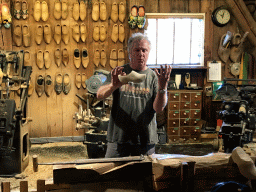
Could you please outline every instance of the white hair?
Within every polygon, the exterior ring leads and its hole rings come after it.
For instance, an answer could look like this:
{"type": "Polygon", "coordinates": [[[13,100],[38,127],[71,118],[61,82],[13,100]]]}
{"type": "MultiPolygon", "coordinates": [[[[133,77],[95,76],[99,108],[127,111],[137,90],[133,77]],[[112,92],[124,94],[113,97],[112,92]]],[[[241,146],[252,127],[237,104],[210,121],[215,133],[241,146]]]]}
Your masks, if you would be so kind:
{"type": "Polygon", "coordinates": [[[128,52],[130,55],[130,51],[132,47],[134,42],[137,41],[144,40],[148,41],[150,47],[151,49],[151,43],[147,36],[145,34],[141,33],[133,33],[132,35],[128,40],[128,52]]]}

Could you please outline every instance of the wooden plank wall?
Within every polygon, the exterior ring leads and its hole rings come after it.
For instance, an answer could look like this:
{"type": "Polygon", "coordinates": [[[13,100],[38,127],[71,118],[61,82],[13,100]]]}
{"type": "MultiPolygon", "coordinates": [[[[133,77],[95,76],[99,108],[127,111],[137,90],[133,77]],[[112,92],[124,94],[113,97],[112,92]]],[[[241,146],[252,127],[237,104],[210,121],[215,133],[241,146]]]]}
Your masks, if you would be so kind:
{"type": "MultiPolygon", "coordinates": [[[[84,130],[75,131],[75,122],[73,118],[74,114],[78,111],[78,105],[82,104],[80,100],[74,95],[78,93],[85,98],[86,90],[82,88],[77,89],[75,85],[75,75],[78,73],[86,73],[87,77],[91,77],[96,69],[104,69],[110,71],[109,59],[110,53],[112,49],[124,49],[126,57],[126,62],[128,62],[127,51],[127,40],[130,35],[135,32],[143,32],[143,30],[135,29],[130,29],[127,22],[132,5],[144,5],[146,12],[151,13],[197,13],[202,12],[206,14],[205,39],[205,61],[212,60],[219,60],[217,53],[219,43],[221,36],[229,30],[236,32],[239,27],[233,17],[231,23],[225,27],[220,28],[213,25],[211,21],[211,14],[214,9],[221,5],[225,5],[225,1],[219,0],[150,0],[152,1],[140,0],[85,0],[87,7],[87,16],[85,21],[75,21],[72,16],[73,4],[78,0],[68,0],[68,10],[69,12],[67,20],[56,20],[53,15],[54,5],[54,1],[48,0],[44,0],[48,3],[50,16],[47,22],[40,21],[38,22],[34,21],[33,13],[35,0],[27,0],[29,7],[29,17],[25,20],[17,20],[13,18],[13,22],[12,26],[25,24],[29,25],[31,34],[31,47],[17,47],[12,41],[11,34],[13,30],[9,29],[1,28],[0,33],[1,49],[8,50],[24,50],[30,52],[30,63],[33,68],[32,78],[32,82],[35,86],[36,79],[39,74],[45,76],[50,74],[54,82],[56,73],[69,74],[71,82],[71,92],[66,96],[63,92],[59,95],[54,91],[49,98],[44,94],[40,97],[34,92],[28,100],[28,116],[34,120],[30,123],[30,137],[45,137],[68,136],[84,135],[84,130]],[[62,25],[65,24],[69,27],[69,44],[65,45],[62,41],[58,46],[52,38],[50,45],[43,41],[40,46],[35,43],[35,30],[37,25],[50,24],[52,32],[54,32],[54,26],[58,23],[62,25]],[[113,2],[119,3],[123,1],[126,6],[126,17],[124,24],[126,35],[124,44],[119,42],[115,43],[111,40],[112,29],[114,22],[110,19],[110,15],[113,2]],[[81,64],[80,69],[76,69],[73,63],[73,54],[75,47],[82,51],[83,46],[88,49],[90,62],[85,70],[81,64]],[[92,20],[92,4],[97,1],[99,2],[104,1],[107,6],[108,19],[105,21],[98,21],[96,22],[92,20]],[[36,54],[38,50],[49,50],[52,61],[52,66],[48,69],[39,69],[36,65],[36,54]],[[72,37],[72,28],[76,23],[80,24],[85,22],[88,32],[88,36],[85,43],[80,42],[76,43],[72,37]],[[62,63],[59,68],[54,62],[54,51],[58,48],[62,49],[67,48],[69,52],[69,63],[66,68],[62,63]],[[106,49],[108,60],[105,68],[101,66],[97,67],[93,64],[93,57],[95,49],[106,49]],[[92,37],[93,33],[93,28],[97,25],[105,25],[107,32],[107,39],[103,42],[95,42],[92,37]]],[[[211,100],[205,98],[206,121],[211,121],[212,110],[211,105],[211,100]]],[[[222,76],[230,76],[228,69],[228,65],[223,65],[224,72],[222,76]]],[[[6,0],[10,5],[14,6],[15,0],[6,0]]],[[[117,21],[118,26],[121,21],[117,21]]]]}

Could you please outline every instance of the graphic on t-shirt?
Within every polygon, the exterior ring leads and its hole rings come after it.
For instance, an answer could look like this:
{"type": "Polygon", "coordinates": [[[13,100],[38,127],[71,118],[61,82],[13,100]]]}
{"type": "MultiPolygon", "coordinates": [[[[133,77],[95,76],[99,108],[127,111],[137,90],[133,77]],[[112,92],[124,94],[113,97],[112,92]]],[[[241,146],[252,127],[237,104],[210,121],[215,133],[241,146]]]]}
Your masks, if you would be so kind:
{"type": "Polygon", "coordinates": [[[148,94],[150,93],[150,89],[148,88],[143,87],[143,84],[139,83],[135,83],[129,82],[129,83],[122,86],[121,88],[121,92],[125,93],[124,94],[124,96],[135,96],[144,97],[148,94]]]}

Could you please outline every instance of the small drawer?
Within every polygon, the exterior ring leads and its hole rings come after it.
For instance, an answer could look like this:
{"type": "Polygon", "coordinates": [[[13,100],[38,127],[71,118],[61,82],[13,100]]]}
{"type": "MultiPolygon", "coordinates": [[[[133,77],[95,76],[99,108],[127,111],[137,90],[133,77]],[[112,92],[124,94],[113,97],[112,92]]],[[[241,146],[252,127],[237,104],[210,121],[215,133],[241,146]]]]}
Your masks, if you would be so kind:
{"type": "Polygon", "coordinates": [[[190,102],[181,102],[180,105],[180,109],[190,109],[190,102]]]}
{"type": "Polygon", "coordinates": [[[190,117],[193,118],[201,118],[201,110],[191,110],[190,117]]]}
{"type": "Polygon", "coordinates": [[[190,110],[181,110],[180,113],[180,117],[183,118],[189,118],[190,116],[190,110]]]}
{"type": "Polygon", "coordinates": [[[192,101],[191,104],[191,109],[201,109],[201,101],[192,101]]]}
{"type": "Polygon", "coordinates": [[[171,101],[179,101],[179,97],[181,95],[178,93],[169,93],[169,95],[168,100],[171,101]]]}
{"type": "Polygon", "coordinates": [[[190,101],[190,93],[181,93],[181,100],[182,102],[189,101],[190,101]]]}
{"type": "Polygon", "coordinates": [[[180,115],[179,111],[169,110],[169,118],[179,118],[180,116],[180,115]]]}
{"type": "Polygon", "coordinates": [[[193,119],[195,118],[191,119],[190,124],[191,122],[191,126],[200,126],[201,124],[201,119],[193,119]]]}
{"type": "Polygon", "coordinates": [[[169,102],[169,109],[172,110],[179,110],[179,107],[180,103],[178,102],[169,102]]]}
{"type": "Polygon", "coordinates": [[[175,127],[179,127],[179,119],[172,119],[168,121],[168,123],[169,121],[168,128],[175,127]]]}
{"type": "Polygon", "coordinates": [[[188,118],[184,119],[180,119],[180,126],[190,126],[190,121],[192,121],[188,118]]]}
{"type": "Polygon", "coordinates": [[[181,136],[180,139],[180,141],[184,143],[189,142],[190,136],[181,136]]]}
{"type": "Polygon", "coordinates": [[[201,101],[202,99],[202,93],[200,92],[196,92],[198,93],[191,93],[191,101],[201,101]]]}
{"type": "Polygon", "coordinates": [[[191,127],[190,134],[193,135],[199,135],[200,136],[201,135],[201,131],[200,127],[191,127]]]}
{"type": "Polygon", "coordinates": [[[173,128],[168,128],[167,133],[167,135],[179,135],[179,128],[177,127],[173,128]]]}
{"type": "Polygon", "coordinates": [[[181,127],[180,130],[180,135],[182,136],[186,135],[190,135],[191,131],[191,128],[189,127],[181,127]]]}
{"type": "Polygon", "coordinates": [[[168,135],[169,143],[172,142],[170,143],[175,142],[177,142],[178,144],[180,137],[181,136],[172,136],[168,135]]]}
{"type": "Polygon", "coordinates": [[[199,136],[201,135],[192,135],[190,136],[192,141],[197,142],[199,142],[201,137],[199,136]]]}

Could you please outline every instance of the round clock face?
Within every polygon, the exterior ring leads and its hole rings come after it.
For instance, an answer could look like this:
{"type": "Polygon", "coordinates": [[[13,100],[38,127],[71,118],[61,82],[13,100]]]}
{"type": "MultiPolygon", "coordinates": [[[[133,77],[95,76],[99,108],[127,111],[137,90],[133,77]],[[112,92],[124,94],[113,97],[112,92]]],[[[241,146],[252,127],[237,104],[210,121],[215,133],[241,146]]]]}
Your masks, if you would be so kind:
{"type": "Polygon", "coordinates": [[[227,9],[223,8],[218,7],[220,8],[215,9],[212,15],[212,20],[214,23],[216,25],[220,27],[225,26],[230,20],[230,13],[227,9]]]}
{"type": "Polygon", "coordinates": [[[230,18],[230,14],[228,10],[224,9],[220,9],[216,14],[216,20],[221,24],[225,24],[229,22],[230,18]]]}

